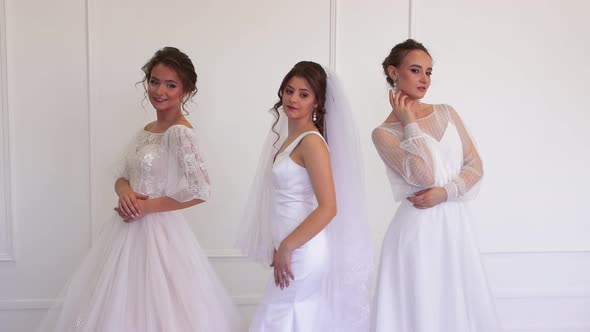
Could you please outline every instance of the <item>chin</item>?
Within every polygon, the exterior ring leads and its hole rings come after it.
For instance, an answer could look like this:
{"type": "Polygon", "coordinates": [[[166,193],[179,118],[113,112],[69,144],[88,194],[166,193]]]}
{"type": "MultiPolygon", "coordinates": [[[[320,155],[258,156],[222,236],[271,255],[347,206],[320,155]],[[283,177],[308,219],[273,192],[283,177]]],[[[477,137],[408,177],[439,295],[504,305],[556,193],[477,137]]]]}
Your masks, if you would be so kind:
{"type": "Polygon", "coordinates": [[[159,107],[153,107],[159,112],[169,112],[174,109],[176,108],[172,107],[161,106],[159,107]]]}
{"type": "Polygon", "coordinates": [[[289,118],[291,118],[293,115],[292,111],[286,108],[283,108],[283,112],[285,115],[286,116],[289,118]]]}
{"type": "Polygon", "coordinates": [[[412,94],[408,94],[406,93],[407,96],[411,98],[410,99],[414,100],[418,100],[424,97],[422,96],[424,95],[412,94]]]}
{"type": "Polygon", "coordinates": [[[285,115],[289,118],[296,119],[301,117],[301,110],[291,110],[287,108],[284,108],[284,111],[285,115]]]}
{"type": "Polygon", "coordinates": [[[422,99],[426,94],[426,92],[421,92],[417,93],[409,96],[412,98],[418,100],[418,99],[422,99]]]}

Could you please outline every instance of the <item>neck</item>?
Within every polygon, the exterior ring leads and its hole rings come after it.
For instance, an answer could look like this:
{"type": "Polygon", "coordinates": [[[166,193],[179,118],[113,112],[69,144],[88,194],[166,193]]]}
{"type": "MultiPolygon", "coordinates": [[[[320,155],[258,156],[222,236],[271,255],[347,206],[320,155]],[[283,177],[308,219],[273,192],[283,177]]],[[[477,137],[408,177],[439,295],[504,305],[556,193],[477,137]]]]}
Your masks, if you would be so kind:
{"type": "Polygon", "coordinates": [[[409,102],[413,101],[414,102],[418,105],[422,105],[421,99],[415,99],[409,96],[408,97],[406,101],[406,105],[409,102]]]}
{"type": "Polygon", "coordinates": [[[408,102],[413,101],[420,105],[422,104],[421,99],[416,99],[412,97],[408,94],[405,91],[401,90],[402,95],[406,95],[407,96],[406,103],[407,104],[408,102]]]}
{"type": "Polygon", "coordinates": [[[157,124],[163,127],[168,127],[176,123],[177,121],[183,117],[181,110],[179,110],[175,112],[165,111],[157,111],[157,124]]]}
{"type": "Polygon", "coordinates": [[[293,136],[297,136],[302,133],[306,131],[314,130],[318,130],[317,129],[311,120],[312,119],[288,119],[288,136],[293,137],[293,136]]]}
{"type": "Polygon", "coordinates": [[[424,106],[421,101],[421,99],[415,99],[408,96],[408,97],[406,100],[406,105],[410,102],[414,102],[414,104],[411,109],[416,112],[420,112],[423,110],[424,106]]]}

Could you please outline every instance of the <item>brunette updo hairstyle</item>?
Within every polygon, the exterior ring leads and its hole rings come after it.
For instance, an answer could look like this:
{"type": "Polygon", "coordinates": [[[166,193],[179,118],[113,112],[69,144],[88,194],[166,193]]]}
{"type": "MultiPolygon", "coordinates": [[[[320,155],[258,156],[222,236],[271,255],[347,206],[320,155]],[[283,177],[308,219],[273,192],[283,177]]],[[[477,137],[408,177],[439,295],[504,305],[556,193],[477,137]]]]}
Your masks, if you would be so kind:
{"type": "Polygon", "coordinates": [[[301,61],[294,66],[287,74],[284,78],[279,88],[278,93],[279,101],[273,106],[272,110],[276,118],[272,128],[275,133],[279,135],[274,129],[280,117],[279,109],[282,105],[282,101],[283,93],[289,80],[294,77],[299,77],[305,79],[308,83],[313,91],[318,105],[314,110],[316,113],[316,120],[314,124],[321,134],[325,139],[325,117],[326,111],[325,106],[327,83],[327,75],[322,66],[317,63],[309,61],[301,61]]]}
{"type": "Polygon", "coordinates": [[[197,80],[197,75],[193,63],[187,55],[175,47],[164,47],[156,52],[150,60],[141,68],[145,75],[141,82],[143,84],[147,95],[147,86],[151,77],[151,73],[154,67],[159,64],[162,64],[175,70],[180,79],[186,95],[182,98],[182,109],[186,115],[188,113],[185,108],[186,103],[196,94],[198,90],[196,86],[197,80]]]}
{"type": "Polygon", "coordinates": [[[382,64],[383,70],[385,74],[387,82],[393,87],[394,83],[393,79],[389,76],[388,71],[388,66],[393,66],[397,68],[402,62],[404,58],[410,51],[414,50],[418,50],[423,51],[427,54],[432,58],[427,49],[420,43],[412,39],[407,39],[407,40],[394,46],[391,51],[389,55],[385,58],[382,64]]]}

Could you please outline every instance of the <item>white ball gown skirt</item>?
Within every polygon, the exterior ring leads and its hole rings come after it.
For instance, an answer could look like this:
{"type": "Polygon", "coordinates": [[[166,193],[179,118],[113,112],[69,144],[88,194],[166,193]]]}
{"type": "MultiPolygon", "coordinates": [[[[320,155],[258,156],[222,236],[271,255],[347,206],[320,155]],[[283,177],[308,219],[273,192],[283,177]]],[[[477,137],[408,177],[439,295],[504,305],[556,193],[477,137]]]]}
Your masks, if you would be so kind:
{"type": "Polygon", "coordinates": [[[204,332],[243,331],[241,316],[217,276],[180,212],[164,212],[146,215],[143,219],[126,224],[116,215],[102,229],[98,239],[81,265],[43,321],[38,331],[123,332],[187,332],[200,331],[204,332]]]}
{"type": "Polygon", "coordinates": [[[398,210],[386,233],[383,243],[377,289],[374,302],[372,331],[383,332],[492,332],[500,331],[493,301],[479,256],[479,252],[474,243],[469,224],[468,212],[464,202],[446,202],[429,209],[422,210],[414,208],[410,202],[404,201],[398,210]]]}

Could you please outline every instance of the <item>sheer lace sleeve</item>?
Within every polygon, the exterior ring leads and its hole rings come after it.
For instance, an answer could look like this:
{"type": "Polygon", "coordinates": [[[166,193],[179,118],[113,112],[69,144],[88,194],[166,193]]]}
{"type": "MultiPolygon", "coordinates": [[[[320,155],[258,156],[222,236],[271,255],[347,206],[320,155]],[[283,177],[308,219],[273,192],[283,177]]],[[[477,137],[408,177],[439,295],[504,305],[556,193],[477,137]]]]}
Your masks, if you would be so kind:
{"type": "Polygon", "coordinates": [[[131,176],[130,171],[130,158],[135,155],[137,148],[139,136],[139,132],[133,136],[133,138],[130,143],[125,147],[117,161],[111,168],[111,174],[116,182],[119,178],[124,178],[129,181],[131,176]]]}
{"type": "Polygon", "coordinates": [[[372,136],[373,142],[380,156],[386,165],[400,175],[408,184],[418,187],[429,187],[433,186],[435,180],[434,173],[434,166],[430,149],[427,142],[428,138],[426,134],[420,129],[416,123],[407,124],[403,129],[392,128],[382,125],[373,130],[372,136]]]}
{"type": "Polygon", "coordinates": [[[475,145],[472,139],[459,116],[451,106],[445,105],[449,115],[450,119],[457,129],[462,143],[463,155],[463,165],[461,169],[460,174],[456,176],[444,187],[447,192],[448,200],[465,199],[472,199],[477,193],[476,187],[483,175],[483,166],[482,161],[475,145]]]}
{"type": "Polygon", "coordinates": [[[117,164],[115,165],[112,173],[113,173],[115,180],[115,181],[121,178],[125,178],[128,182],[130,180],[130,176],[129,167],[127,159],[128,159],[127,155],[128,153],[126,149],[125,154],[125,155],[121,157],[117,164]]]}
{"type": "Polygon", "coordinates": [[[184,202],[196,199],[208,200],[210,193],[210,186],[209,177],[201,155],[199,151],[196,134],[194,130],[185,126],[177,125],[169,129],[166,133],[161,144],[163,149],[167,149],[168,161],[168,178],[165,192],[166,196],[170,197],[180,202],[184,202]]]}

